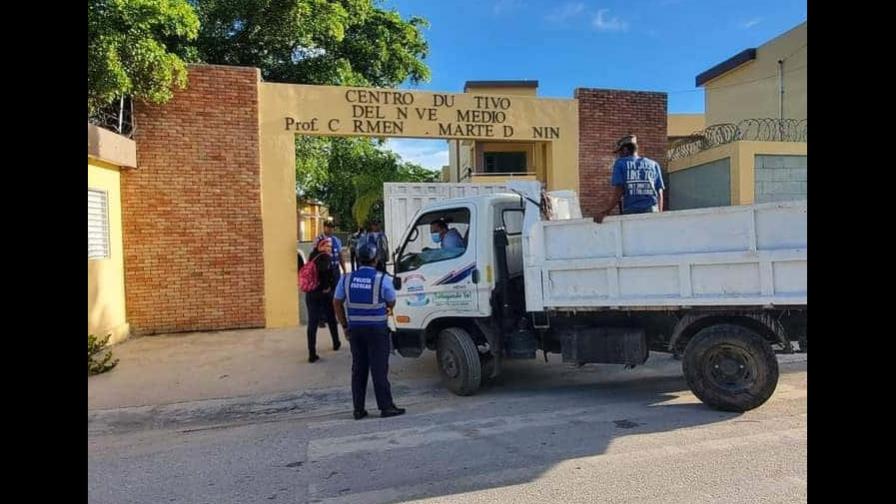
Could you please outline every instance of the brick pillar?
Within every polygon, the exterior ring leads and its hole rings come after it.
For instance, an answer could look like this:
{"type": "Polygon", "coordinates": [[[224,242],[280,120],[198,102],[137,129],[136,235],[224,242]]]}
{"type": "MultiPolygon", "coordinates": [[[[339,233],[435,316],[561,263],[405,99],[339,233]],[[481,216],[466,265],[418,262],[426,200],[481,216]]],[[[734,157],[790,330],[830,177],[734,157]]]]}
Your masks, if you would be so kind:
{"type": "Polygon", "coordinates": [[[161,106],[137,105],[135,112],[137,155],[137,169],[125,172],[121,176],[126,303],[128,319],[135,334],[261,327],[265,326],[258,103],[259,70],[245,67],[190,66],[188,88],[177,92],[169,103],[161,106]]]}
{"type": "Polygon", "coordinates": [[[609,203],[612,195],[611,175],[613,162],[617,158],[613,152],[616,140],[630,133],[638,137],[639,153],[656,161],[665,169],[667,140],[667,94],[658,92],[644,92],[579,88],[574,91],[579,103],[579,158],[580,200],[583,216],[592,217],[609,203]]]}

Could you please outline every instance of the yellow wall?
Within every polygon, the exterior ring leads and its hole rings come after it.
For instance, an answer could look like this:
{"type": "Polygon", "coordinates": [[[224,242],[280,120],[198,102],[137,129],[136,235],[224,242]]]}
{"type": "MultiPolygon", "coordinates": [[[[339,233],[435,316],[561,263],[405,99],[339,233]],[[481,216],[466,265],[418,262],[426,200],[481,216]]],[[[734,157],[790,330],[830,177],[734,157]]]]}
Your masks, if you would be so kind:
{"type": "Polygon", "coordinates": [[[533,97],[537,95],[537,88],[533,87],[507,86],[494,86],[488,87],[472,86],[468,86],[465,90],[466,93],[473,94],[507,95],[522,96],[531,96],[533,97]]]}
{"type": "Polygon", "coordinates": [[[111,333],[110,344],[119,342],[127,338],[129,331],[129,326],[126,321],[122,237],[120,182],[119,167],[99,160],[88,158],[88,187],[106,191],[108,195],[108,212],[110,240],[110,257],[106,259],[88,259],[88,333],[102,338],[111,333]]]}
{"type": "Polygon", "coordinates": [[[473,183],[478,183],[494,185],[497,184],[503,184],[510,180],[537,180],[536,175],[495,175],[491,174],[483,175],[475,175],[471,178],[473,183]]]}
{"type": "Polygon", "coordinates": [[[667,117],[667,135],[669,138],[689,136],[694,133],[705,129],[706,125],[704,114],[669,114],[667,117]]]}
{"type": "Polygon", "coordinates": [[[705,83],[706,125],[733,123],[752,118],[779,118],[779,82],[778,59],[784,59],[784,118],[807,119],[807,23],[805,22],[793,29],[757,48],[756,59],[705,83]]]}
{"type": "MultiPolygon", "coordinates": [[[[781,142],[737,141],[706,150],[685,158],[668,161],[668,172],[672,173],[708,163],[725,158],[730,158],[731,205],[746,205],[754,203],[755,179],[755,155],[807,155],[807,144],[800,142],[781,142]]],[[[669,190],[674,191],[674,187],[669,190]]]]}
{"type": "Polygon", "coordinates": [[[328,209],[320,204],[315,202],[304,202],[298,209],[297,217],[299,229],[298,240],[305,242],[313,241],[318,236],[323,233],[323,224],[329,217],[328,209]]]}
{"type": "Polygon", "coordinates": [[[504,93],[487,97],[500,102],[497,106],[475,99],[480,93],[435,93],[431,92],[300,85],[262,82],[259,87],[261,180],[264,243],[265,309],[267,327],[285,327],[298,325],[298,292],[295,281],[297,270],[296,260],[295,135],[394,137],[521,141],[539,140],[535,128],[543,132],[550,128],[558,134],[544,140],[549,146],[545,158],[548,167],[546,181],[548,189],[578,189],[578,103],[572,99],[548,99],[504,93]],[[476,115],[499,111],[504,114],[500,122],[474,119],[464,121],[459,118],[458,111],[476,115]],[[380,104],[370,103],[372,97],[379,98],[380,104]]]}

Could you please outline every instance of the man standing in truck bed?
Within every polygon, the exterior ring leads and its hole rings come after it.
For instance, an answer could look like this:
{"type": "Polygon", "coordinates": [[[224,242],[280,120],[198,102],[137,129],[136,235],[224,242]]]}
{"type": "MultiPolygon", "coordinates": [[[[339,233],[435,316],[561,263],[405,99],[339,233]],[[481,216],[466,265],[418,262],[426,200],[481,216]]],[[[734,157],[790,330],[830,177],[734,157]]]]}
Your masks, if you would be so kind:
{"type": "Polygon", "coordinates": [[[664,184],[659,164],[653,160],[638,155],[637,139],[635,135],[628,135],[617,141],[615,153],[619,156],[614,165],[611,182],[614,187],[614,192],[609,206],[594,218],[598,223],[615,208],[622,198],[622,214],[628,214],[649,213],[662,211],[664,184]]]}

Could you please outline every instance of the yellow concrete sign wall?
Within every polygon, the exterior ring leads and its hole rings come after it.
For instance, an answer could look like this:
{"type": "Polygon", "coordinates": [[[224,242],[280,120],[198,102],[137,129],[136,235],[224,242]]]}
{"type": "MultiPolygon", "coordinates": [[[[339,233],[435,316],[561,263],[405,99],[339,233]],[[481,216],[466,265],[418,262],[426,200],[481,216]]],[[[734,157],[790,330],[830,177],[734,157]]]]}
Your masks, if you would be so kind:
{"type": "Polygon", "coordinates": [[[513,95],[502,96],[458,93],[454,94],[324,86],[301,86],[277,84],[264,85],[279,95],[284,105],[289,103],[300,105],[294,109],[287,106],[281,113],[281,130],[306,135],[401,137],[523,141],[554,141],[566,136],[577,135],[577,120],[575,100],[559,100],[513,95]]]}

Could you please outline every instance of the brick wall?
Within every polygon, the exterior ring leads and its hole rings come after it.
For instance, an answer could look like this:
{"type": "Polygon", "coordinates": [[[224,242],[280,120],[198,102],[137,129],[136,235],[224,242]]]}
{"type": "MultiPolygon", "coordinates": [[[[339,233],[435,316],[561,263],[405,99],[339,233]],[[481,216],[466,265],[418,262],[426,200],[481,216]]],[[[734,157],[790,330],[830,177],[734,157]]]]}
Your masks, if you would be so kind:
{"type": "Polygon", "coordinates": [[[665,171],[667,140],[667,95],[663,93],[577,88],[574,96],[579,100],[579,158],[580,200],[584,217],[593,217],[601,208],[605,208],[612,196],[611,167],[616,157],[613,151],[617,139],[628,134],[636,134],[639,142],[639,153],[660,163],[665,171]]]}
{"type": "Polygon", "coordinates": [[[135,111],[137,155],[137,169],[122,174],[123,236],[127,317],[135,334],[258,327],[265,326],[258,108],[258,69],[202,65],[190,67],[188,88],[178,92],[170,102],[161,106],[138,105],[135,111]]]}

